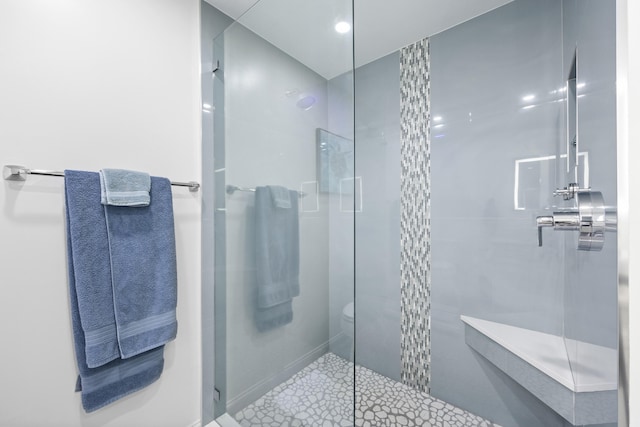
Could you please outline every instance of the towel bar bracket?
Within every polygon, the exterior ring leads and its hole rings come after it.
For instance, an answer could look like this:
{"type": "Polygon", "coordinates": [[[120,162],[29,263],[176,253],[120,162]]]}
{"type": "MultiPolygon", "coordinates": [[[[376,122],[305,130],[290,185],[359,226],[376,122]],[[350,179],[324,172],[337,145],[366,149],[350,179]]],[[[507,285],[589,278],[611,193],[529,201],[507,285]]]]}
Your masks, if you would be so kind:
{"type": "MultiPolygon", "coordinates": [[[[64,177],[64,172],[60,171],[41,170],[29,169],[23,166],[15,165],[3,165],[3,179],[10,181],[26,181],[27,175],[36,175],[53,176],[64,177]]],[[[188,187],[190,192],[196,192],[200,189],[200,184],[194,181],[184,182],[179,182],[171,181],[171,185],[174,186],[188,187]]]]}
{"type": "Polygon", "coordinates": [[[64,172],[60,171],[36,170],[29,169],[23,166],[15,165],[4,165],[3,170],[3,176],[5,180],[16,181],[26,181],[27,174],[39,175],[64,177],[64,172]]]}
{"type": "Polygon", "coordinates": [[[19,166],[13,165],[3,165],[3,179],[7,180],[18,181],[23,181],[27,179],[23,175],[23,168],[19,166]]]}

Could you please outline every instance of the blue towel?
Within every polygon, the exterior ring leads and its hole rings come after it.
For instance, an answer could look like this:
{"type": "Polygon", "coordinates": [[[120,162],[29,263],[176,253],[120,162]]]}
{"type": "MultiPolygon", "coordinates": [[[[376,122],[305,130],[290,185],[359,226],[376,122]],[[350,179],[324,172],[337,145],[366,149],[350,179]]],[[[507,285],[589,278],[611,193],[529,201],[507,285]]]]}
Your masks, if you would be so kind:
{"type": "Polygon", "coordinates": [[[69,245],[68,246],[68,255],[75,280],[71,284],[77,297],[77,305],[85,342],[83,358],[90,368],[101,366],[112,360],[120,358],[113,302],[111,265],[104,209],[100,202],[100,181],[98,173],[71,171],[65,171],[65,187],[69,245]]]}
{"type": "Polygon", "coordinates": [[[279,208],[284,208],[286,209],[291,208],[291,196],[290,192],[287,188],[279,186],[267,186],[270,192],[272,201],[275,206],[279,208]]]}
{"type": "Polygon", "coordinates": [[[160,377],[164,363],[162,346],[128,359],[120,359],[115,329],[108,250],[104,211],[100,204],[100,179],[98,173],[65,171],[65,179],[68,264],[70,303],[75,352],[79,375],[76,390],[82,392],[82,403],[85,411],[91,412],[145,387],[160,377]],[[95,345],[86,339],[86,331],[91,331],[95,345]],[[89,365],[89,357],[93,366],[89,365]]]}
{"type": "Polygon", "coordinates": [[[101,202],[103,205],[126,206],[133,207],[148,206],[150,202],[150,188],[151,182],[149,174],[141,172],[119,169],[103,169],[100,171],[101,187],[101,202]]]}
{"type": "Polygon", "coordinates": [[[175,338],[177,330],[176,312],[177,296],[177,279],[174,224],[171,185],[167,178],[151,177],[151,204],[147,207],[132,208],[117,206],[104,206],[106,217],[111,265],[115,320],[117,326],[119,347],[122,358],[127,358],[164,344],[175,338]]]}
{"type": "Polygon", "coordinates": [[[288,323],[292,320],[291,299],[300,294],[299,277],[299,235],[298,212],[298,195],[296,191],[289,190],[290,208],[279,208],[273,202],[271,192],[268,187],[257,187],[255,197],[256,239],[256,269],[257,303],[255,319],[258,330],[265,330],[288,323]]]}

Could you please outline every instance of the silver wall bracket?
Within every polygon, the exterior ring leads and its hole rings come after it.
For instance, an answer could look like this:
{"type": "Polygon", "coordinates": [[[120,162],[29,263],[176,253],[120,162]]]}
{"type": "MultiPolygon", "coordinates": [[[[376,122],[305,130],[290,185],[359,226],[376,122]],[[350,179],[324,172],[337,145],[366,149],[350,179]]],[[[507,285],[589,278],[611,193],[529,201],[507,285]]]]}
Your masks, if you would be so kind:
{"type": "Polygon", "coordinates": [[[3,165],[3,179],[13,181],[25,181],[28,173],[28,169],[23,166],[13,165],[3,165]]]}

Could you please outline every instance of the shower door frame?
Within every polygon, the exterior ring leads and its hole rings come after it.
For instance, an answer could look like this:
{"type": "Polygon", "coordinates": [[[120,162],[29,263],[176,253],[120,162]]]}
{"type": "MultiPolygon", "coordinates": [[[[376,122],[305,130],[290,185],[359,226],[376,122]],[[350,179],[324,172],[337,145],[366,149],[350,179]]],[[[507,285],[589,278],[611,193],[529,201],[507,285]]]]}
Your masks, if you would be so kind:
{"type": "Polygon", "coordinates": [[[629,50],[629,35],[627,23],[628,9],[628,0],[616,0],[616,73],[617,95],[616,103],[617,129],[617,198],[618,202],[617,211],[618,229],[617,236],[618,248],[617,252],[618,268],[618,305],[619,333],[618,352],[619,356],[618,377],[618,425],[622,427],[630,426],[630,388],[629,367],[630,363],[629,338],[629,251],[631,240],[629,234],[629,198],[629,113],[628,72],[629,50]]]}

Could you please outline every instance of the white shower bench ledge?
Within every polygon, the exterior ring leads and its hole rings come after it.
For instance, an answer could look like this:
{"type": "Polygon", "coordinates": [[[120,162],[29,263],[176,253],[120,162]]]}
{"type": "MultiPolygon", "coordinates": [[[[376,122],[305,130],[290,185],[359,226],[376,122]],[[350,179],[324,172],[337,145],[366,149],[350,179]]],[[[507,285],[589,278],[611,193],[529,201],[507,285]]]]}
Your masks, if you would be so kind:
{"type": "Polygon", "coordinates": [[[579,341],[570,340],[563,337],[462,315],[461,319],[465,325],[465,339],[467,344],[572,424],[577,425],[612,423],[617,420],[617,351],[609,348],[579,341]],[[570,361],[569,354],[573,355],[570,361]]]}

